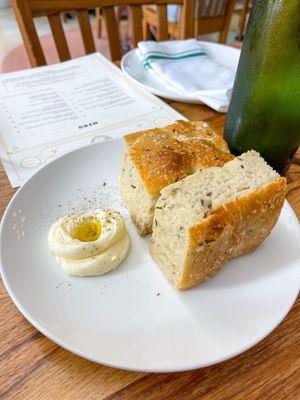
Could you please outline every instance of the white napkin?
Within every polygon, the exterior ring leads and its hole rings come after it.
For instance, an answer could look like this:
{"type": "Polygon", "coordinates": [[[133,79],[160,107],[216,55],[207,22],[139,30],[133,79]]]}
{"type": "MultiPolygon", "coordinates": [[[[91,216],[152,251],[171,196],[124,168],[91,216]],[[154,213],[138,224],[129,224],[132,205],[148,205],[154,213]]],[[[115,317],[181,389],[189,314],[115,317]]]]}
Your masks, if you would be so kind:
{"type": "Polygon", "coordinates": [[[227,112],[229,104],[228,91],[232,88],[234,80],[235,72],[225,67],[207,55],[200,45],[198,41],[194,39],[180,41],[169,41],[163,42],[147,41],[138,43],[139,55],[147,72],[154,74],[156,78],[166,87],[171,88],[183,96],[190,96],[203,102],[217,111],[222,112],[227,112]]]}

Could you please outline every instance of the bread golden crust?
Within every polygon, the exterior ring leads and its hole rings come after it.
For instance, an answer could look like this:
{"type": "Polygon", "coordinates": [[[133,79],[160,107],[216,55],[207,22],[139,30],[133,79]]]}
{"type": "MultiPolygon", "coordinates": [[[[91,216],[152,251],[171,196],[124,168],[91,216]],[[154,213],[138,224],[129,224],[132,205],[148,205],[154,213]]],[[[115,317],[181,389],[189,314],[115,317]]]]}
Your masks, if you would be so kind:
{"type": "Polygon", "coordinates": [[[229,150],[227,144],[220,135],[217,134],[206,122],[200,121],[189,121],[179,120],[174,123],[170,125],[163,127],[150,129],[143,131],[136,132],[131,134],[125,135],[124,138],[127,144],[131,145],[135,142],[142,137],[157,137],[158,134],[161,138],[170,139],[199,139],[205,139],[211,142],[215,147],[221,151],[228,152],[229,154],[229,150]]]}
{"type": "Polygon", "coordinates": [[[185,289],[194,286],[211,277],[229,260],[240,255],[245,254],[253,250],[262,243],[265,238],[269,235],[275,224],[278,218],[285,199],[285,189],[286,185],[285,178],[281,177],[258,190],[244,197],[226,204],[213,211],[208,217],[201,222],[189,228],[188,244],[183,271],[179,280],[176,284],[177,289],[185,289]]]}
{"type": "Polygon", "coordinates": [[[200,121],[198,122],[176,121],[178,122],[163,128],[150,129],[145,131],[135,133],[125,136],[125,140],[129,148],[129,154],[131,159],[139,173],[147,191],[153,196],[158,196],[162,188],[177,181],[182,179],[200,169],[212,166],[221,166],[235,157],[229,153],[226,142],[205,123],[200,121]]]}

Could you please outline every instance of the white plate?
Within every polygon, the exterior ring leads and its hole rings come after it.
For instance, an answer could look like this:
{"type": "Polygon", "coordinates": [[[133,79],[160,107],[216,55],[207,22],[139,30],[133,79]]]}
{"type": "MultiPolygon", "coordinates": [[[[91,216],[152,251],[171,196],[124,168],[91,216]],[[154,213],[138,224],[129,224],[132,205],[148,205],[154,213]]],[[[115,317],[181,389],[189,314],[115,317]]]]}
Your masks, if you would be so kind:
{"type": "MultiPolygon", "coordinates": [[[[154,75],[150,73],[142,67],[141,62],[137,55],[137,49],[134,49],[124,55],[121,61],[121,68],[126,75],[137,84],[158,96],[172,100],[190,103],[202,103],[198,100],[196,100],[192,97],[187,97],[180,95],[176,92],[163,86],[159,80],[155,79],[154,75]]],[[[199,41],[199,43],[207,54],[221,64],[231,69],[236,72],[239,60],[240,50],[232,47],[210,42],[199,41]]],[[[207,96],[208,92],[206,89],[205,93],[207,96]]],[[[216,91],[213,89],[212,93],[216,91]]]]}
{"type": "Polygon", "coordinates": [[[148,239],[139,237],[122,205],[117,188],[117,177],[123,143],[121,139],[92,145],[72,152],[47,165],[29,180],[17,193],[6,210],[1,227],[1,253],[2,275],[6,288],[18,308],[35,327],[59,345],[85,358],[111,366],[127,369],[146,371],[178,371],[207,366],[227,359],[241,353],[261,340],[277,326],[290,309],[299,291],[299,252],[300,236],[298,222],[290,206],[286,202],[278,223],[271,235],[255,252],[230,262],[212,279],[189,291],[179,292],[168,282],[148,254],[148,239]],[[127,260],[118,270],[101,277],[79,278],[66,276],[56,263],[47,246],[47,234],[52,223],[65,213],[100,206],[110,206],[121,211],[125,216],[132,242],[132,247],[127,260]]]}

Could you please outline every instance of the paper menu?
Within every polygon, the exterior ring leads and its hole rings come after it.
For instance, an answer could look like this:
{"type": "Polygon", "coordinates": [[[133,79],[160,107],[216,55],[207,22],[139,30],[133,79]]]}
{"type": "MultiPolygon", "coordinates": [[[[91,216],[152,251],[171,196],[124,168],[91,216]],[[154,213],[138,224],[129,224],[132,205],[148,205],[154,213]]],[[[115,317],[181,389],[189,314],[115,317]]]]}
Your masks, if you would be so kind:
{"type": "Polygon", "coordinates": [[[76,148],[92,143],[120,137],[127,133],[152,127],[164,125],[184,117],[158,98],[132,83],[116,66],[98,53],[54,65],[0,75],[0,157],[13,188],[20,186],[39,169],[53,159],[76,148]]]}

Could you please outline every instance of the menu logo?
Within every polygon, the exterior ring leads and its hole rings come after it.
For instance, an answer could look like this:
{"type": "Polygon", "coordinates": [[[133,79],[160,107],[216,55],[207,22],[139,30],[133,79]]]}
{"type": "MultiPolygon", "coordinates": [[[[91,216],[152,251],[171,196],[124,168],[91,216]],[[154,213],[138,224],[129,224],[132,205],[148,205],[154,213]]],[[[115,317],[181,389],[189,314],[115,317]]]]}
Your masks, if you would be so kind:
{"type": "Polygon", "coordinates": [[[78,126],[78,129],[82,129],[90,127],[97,125],[98,125],[98,121],[92,121],[94,122],[89,122],[78,126]]]}

